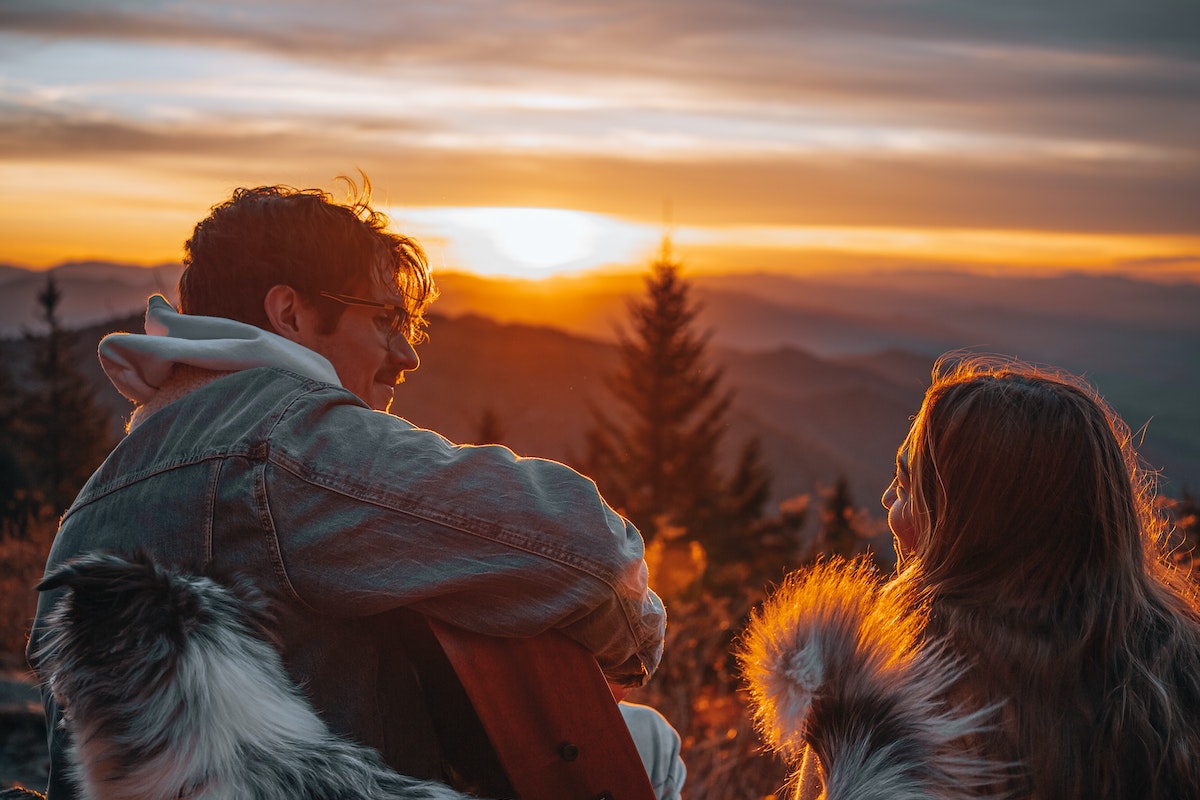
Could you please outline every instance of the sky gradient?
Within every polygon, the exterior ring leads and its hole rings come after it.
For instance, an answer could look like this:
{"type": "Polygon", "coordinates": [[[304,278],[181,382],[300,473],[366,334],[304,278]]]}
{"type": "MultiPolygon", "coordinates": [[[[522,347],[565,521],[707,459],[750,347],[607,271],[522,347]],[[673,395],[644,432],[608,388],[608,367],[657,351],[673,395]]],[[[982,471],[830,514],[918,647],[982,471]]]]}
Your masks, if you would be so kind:
{"type": "Polygon", "coordinates": [[[142,264],[178,260],[191,226],[236,186],[281,183],[338,190],[333,177],[364,171],[397,224],[427,241],[436,268],[529,275],[639,262],[654,252],[665,225],[684,261],[697,270],[812,270],[923,265],[983,269],[1089,269],[1200,281],[1200,5],[1192,0],[1092,0],[1088,3],[946,0],[739,0],[560,0],[329,3],[310,0],[167,2],[160,0],[0,0],[0,262],[38,267],[89,257],[142,264]]]}

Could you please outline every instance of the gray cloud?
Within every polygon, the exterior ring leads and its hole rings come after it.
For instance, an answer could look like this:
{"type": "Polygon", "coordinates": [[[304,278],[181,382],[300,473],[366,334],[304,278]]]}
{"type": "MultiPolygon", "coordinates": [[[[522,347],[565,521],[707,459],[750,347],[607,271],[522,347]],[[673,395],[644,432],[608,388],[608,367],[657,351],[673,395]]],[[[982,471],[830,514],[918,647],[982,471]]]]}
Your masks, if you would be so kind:
{"type": "Polygon", "coordinates": [[[449,3],[360,2],[349,6],[312,2],[167,3],[16,0],[0,8],[0,30],[32,36],[136,41],[257,51],[292,60],[348,65],[385,74],[421,69],[450,80],[457,75],[481,83],[622,79],[656,85],[686,102],[713,104],[760,104],[769,115],[771,106],[821,109],[874,120],[912,122],[953,129],[1155,142],[1193,148],[1200,128],[1200,39],[1200,5],[1162,0],[1091,2],[1085,10],[1030,0],[983,3],[955,1],[798,3],[785,0],[730,3],[719,0],[560,2],[556,0],[502,0],[449,3]]]}
{"type": "Polygon", "coordinates": [[[435,202],[490,200],[572,205],[583,187],[618,214],[673,193],[709,222],[749,221],[990,226],[1079,230],[1198,231],[1194,209],[1200,206],[1200,4],[1170,0],[1093,0],[1084,6],[1020,0],[987,3],[958,0],[799,2],[792,0],[590,0],[502,0],[438,3],[379,0],[349,4],[287,0],[187,3],[140,0],[7,0],[0,8],[0,33],[27,41],[115,41],[258,53],[395,80],[502,87],[518,82],[569,94],[605,85],[622,109],[462,109],[453,117],[410,109],[399,95],[389,113],[221,111],[178,122],[135,122],[83,102],[36,107],[11,97],[0,109],[0,148],[9,158],[158,153],[257,163],[332,165],[349,157],[400,179],[435,202]],[[626,131],[640,136],[711,135],[716,148],[741,125],[764,137],[762,153],[696,153],[660,163],[588,151],[574,162],[544,152],[488,152],[470,137],[540,132],[581,142],[604,142],[626,131]],[[859,152],[796,152],[805,136],[837,138],[852,129],[859,152]],[[975,137],[981,152],[951,151],[946,144],[975,137]],[[981,151],[999,142],[1012,153],[981,151]],[[887,144],[912,141],[911,152],[887,144]]]}
{"type": "Polygon", "coordinates": [[[447,4],[362,0],[346,5],[309,0],[268,0],[182,4],[143,0],[8,0],[0,10],[0,29],[33,35],[253,47],[299,59],[470,63],[484,62],[574,70],[582,63],[620,71],[630,63],[640,70],[673,72],[681,66],[715,74],[766,54],[780,61],[804,62],[808,42],[868,39],[883,47],[876,55],[887,57],[887,48],[943,42],[980,47],[1037,47],[1066,52],[1094,52],[1187,59],[1200,59],[1200,5],[1174,0],[1091,0],[1084,9],[1036,0],[1007,0],[1002,3],[979,3],[966,0],[795,2],[791,0],[678,0],[649,3],[639,0],[580,0],[567,4],[554,0],[467,0],[447,4]],[[722,52],[728,60],[705,64],[694,56],[722,52]]]}
{"type": "Polygon", "coordinates": [[[847,225],[987,228],[1200,235],[1200,187],[1193,176],[1154,162],[1113,172],[1057,163],[992,165],[943,159],[845,158],[706,159],[702,161],[649,161],[635,157],[564,156],[535,152],[501,154],[486,149],[426,150],[392,144],[392,121],[314,115],[289,122],[291,133],[283,137],[210,120],[202,127],[171,128],[108,122],[80,123],[27,114],[0,118],[0,152],[15,153],[19,144],[28,158],[76,153],[76,159],[131,159],[157,163],[179,162],[184,171],[204,165],[225,175],[299,175],[310,185],[325,185],[335,175],[362,168],[401,205],[502,205],[584,208],[630,218],[655,218],[665,197],[673,198],[681,224],[847,225]]]}

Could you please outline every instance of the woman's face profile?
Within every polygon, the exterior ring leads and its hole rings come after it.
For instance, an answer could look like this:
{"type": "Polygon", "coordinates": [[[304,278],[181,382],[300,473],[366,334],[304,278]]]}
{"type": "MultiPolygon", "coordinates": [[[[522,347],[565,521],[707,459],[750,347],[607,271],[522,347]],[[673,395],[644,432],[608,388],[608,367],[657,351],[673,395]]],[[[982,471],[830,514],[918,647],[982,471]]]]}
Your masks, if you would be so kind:
{"type": "Polygon", "coordinates": [[[883,494],[881,501],[887,512],[888,525],[894,536],[897,550],[897,556],[903,558],[911,555],[916,545],[916,526],[911,494],[911,477],[909,471],[907,452],[902,449],[898,456],[895,476],[883,494]]]}

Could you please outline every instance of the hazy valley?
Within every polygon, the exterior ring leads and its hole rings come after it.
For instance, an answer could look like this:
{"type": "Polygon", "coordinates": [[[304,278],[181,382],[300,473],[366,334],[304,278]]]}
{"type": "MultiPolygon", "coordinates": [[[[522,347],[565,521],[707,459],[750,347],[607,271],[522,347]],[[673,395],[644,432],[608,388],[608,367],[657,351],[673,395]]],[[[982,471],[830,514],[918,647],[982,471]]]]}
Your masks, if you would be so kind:
{"type": "MultiPolygon", "coordinates": [[[[1088,375],[1137,432],[1145,458],[1162,472],[1164,491],[1173,495],[1200,485],[1200,286],[1154,284],[1113,277],[1008,278],[930,273],[898,273],[868,276],[790,278],[776,275],[693,277],[695,296],[704,305],[699,324],[711,333],[711,351],[736,395],[729,448],[758,435],[774,477],[775,501],[848,477],[857,503],[879,517],[878,494],[890,478],[895,448],[918,406],[936,355],[957,348],[996,352],[1057,365],[1088,375]]],[[[626,298],[642,289],[640,276],[556,279],[538,283],[442,274],[428,341],[420,350],[423,366],[398,389],[394,412],[461,442],[475,440],[485,408],[499,416],[507,444],[524,454],[572,460],[591,421],[589,405],[606,403],[605,377],[615,369],[614,331],[623,321],[626,298]]],[[[149,291],[172,293],[178,266],[144,269],[92,263],[59,268],[64,325],[83,326],[81,351],[91,351],[102,332],[140,329],[138,310],[149,291]]],[[[11,337],[40,329],[32,312],[45,275],[0,267],[0,318],[8,360],[23,348],[11,337]]],[[[130,406],[108,386],[92,357],[86,364],[116,428],[130,406]]]]}

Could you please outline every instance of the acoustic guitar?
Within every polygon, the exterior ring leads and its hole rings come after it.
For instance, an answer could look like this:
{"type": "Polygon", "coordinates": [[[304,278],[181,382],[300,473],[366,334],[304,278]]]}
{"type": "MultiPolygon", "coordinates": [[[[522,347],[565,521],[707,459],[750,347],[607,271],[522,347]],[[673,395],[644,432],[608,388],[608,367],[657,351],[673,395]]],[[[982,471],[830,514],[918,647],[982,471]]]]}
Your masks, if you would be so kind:
{"type": "Polygon", "coordinates": [[[528,639],[495,637],[471,632],[431,618],[424,618],[429,636],[424,648],[422,671],[429,702],[448,730],[441,737],[446,752],[473,792],[489,797],[525,800],[655,800],[655,795],[631,735],[598,664],[584,647],[554,630],[528,639]]]}

